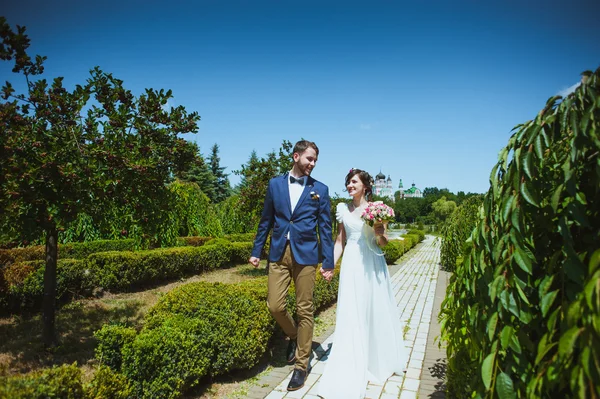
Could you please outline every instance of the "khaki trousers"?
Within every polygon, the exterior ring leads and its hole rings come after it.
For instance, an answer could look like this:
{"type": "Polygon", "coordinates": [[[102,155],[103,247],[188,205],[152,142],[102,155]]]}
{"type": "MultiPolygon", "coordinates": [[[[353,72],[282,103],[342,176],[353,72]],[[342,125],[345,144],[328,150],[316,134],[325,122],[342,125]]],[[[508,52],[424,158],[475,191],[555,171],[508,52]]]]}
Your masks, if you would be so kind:
{"type": "Polygon", "coordinates": [[[297,339],[296,362],[295,367],[306,371],[308,367],[312,346],[314,319],[313,293],[316,274],[316,265],[301,265],[296,262],[291,251],[289,243],[287,243],[281,261],[269,264],[267,305],[271,314],[287,336],[291,339],[297,339]],[[295,286],[298,324],[296,324],[286,308],[286,297],[292,278],[295,286]]]}

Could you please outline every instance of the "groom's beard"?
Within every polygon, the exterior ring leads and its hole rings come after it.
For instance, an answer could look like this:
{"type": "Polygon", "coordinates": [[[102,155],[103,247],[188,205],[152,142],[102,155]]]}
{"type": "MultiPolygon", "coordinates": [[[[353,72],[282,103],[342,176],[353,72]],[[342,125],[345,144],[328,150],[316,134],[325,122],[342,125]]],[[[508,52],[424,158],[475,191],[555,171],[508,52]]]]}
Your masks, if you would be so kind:
{"type": "Polygon", "coordinates": [[[300,164],[297,164],[297,167],[300,172],[301,172],[302,176],[310,176],[311,173],[314,168],[310,169],[309,168],[308,166],[304,166],[300,164]]]}

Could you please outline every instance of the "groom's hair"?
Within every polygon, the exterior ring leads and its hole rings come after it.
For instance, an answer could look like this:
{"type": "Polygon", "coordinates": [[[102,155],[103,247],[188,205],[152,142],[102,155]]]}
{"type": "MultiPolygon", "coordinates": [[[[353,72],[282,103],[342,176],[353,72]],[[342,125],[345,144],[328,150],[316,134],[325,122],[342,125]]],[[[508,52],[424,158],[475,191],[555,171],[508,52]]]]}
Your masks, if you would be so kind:
{"type": "Polygon", "coordinates": [[[299,140],[295,145],[293,149],[293,153],[296,153],[301,154],[309,148],[313,148],[318,158],[319,153],[319,150],[317,146],[314,142],[305,140],[299,140]]]}

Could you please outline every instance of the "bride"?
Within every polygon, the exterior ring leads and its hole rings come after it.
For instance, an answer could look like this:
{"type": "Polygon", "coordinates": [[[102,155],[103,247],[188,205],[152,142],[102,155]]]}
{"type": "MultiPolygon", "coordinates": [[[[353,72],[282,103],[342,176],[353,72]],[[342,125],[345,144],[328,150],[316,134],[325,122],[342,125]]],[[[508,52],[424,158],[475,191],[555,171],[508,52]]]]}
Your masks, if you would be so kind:
{"type": "Polygon", "coordinates": [[[326,399],[337,399],[364,398],[368,381],[383,383],[394,373],[401,375],[405,371],[408,355],[404,345],[398,312],[390,281],[388,269],[380,247],[388,243],[384,225],[375,225],[374,229],[364,222],[361,215],[372,192],[373,179],[367,172],[359,169],[351,169],[345,180],[346,188],[352,199],[351,204],[339,203],[336,210],[336,217],[339,223],[339,230],[334,249],[334,264],[336,264],[344,251],[339,284],[334,342],[319,383],[318,395],[326,399]]]}

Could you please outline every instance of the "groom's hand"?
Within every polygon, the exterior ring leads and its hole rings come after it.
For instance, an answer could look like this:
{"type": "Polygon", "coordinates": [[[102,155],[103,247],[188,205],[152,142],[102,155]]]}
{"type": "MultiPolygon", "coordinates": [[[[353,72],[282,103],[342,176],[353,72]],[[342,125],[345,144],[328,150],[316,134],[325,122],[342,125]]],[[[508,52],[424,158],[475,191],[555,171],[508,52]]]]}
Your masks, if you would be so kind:
{"type": "Polygon", "coordinates": [[[323,269],[321,266],[320,272],[324,279],[329,282],[332,278],[334,273],[333,269],[323,269]]]}
{"type": "Polygon", "coordinates": [[[259,266],[260,258],[258,258],[253,256],[249,258],[249,263],[253,265],[255,268],[259,266]]]}

